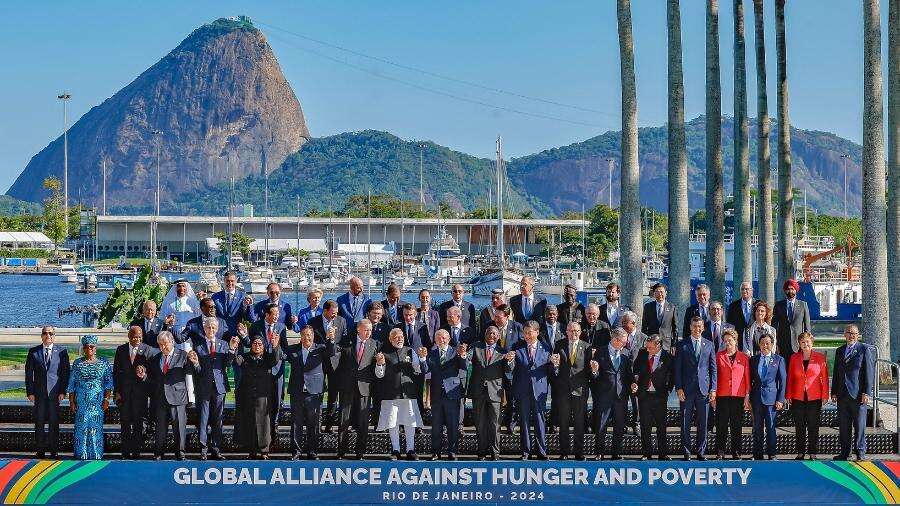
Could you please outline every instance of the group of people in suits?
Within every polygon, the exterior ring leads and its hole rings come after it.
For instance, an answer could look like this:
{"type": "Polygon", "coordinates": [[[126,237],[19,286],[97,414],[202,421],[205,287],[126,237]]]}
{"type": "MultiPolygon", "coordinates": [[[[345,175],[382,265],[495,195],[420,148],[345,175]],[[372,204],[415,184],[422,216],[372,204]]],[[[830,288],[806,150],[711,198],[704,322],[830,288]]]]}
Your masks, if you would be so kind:
{"type": "MultiPolygon", "coordinates": [[[[460,285],[453,286],[451,299],[433,309],[427,289],[418,293],[418,304],[403,302],[399,288],[391,284],[382,302],[368,298],[358,277],[350,280],[348,292],[331,301],[315,288],[308,293],[309,306],[294,313],[275,282],[267,288],[267,299],[254,303],[237,285],[234,273],[225,274],[223,290],[199,301],[200,314],[175,333],[172,318],[160,319],[153,301],[146,302],[128,331],[128,341],[117,348],[112,369],[114,400],[121,410],[122,458],[140,458],[145,422],[155,426],[154,458],[164,458],[169,425],[175,440],[175,459],[184,459],[189,375],[193,378],[201,459],[222,459],[224,397],[232,388],[228,373],[234,367],[236,409],[235,439],[245,445],[251,458],[267,459],[286,391],[290,396],[292,419],[290,441],[293,459],[318,459],[318,436],[337,419],[338,458],[364,458],[372,413],[376,430],[390,433],[392,459],[418,459],[414,434],[423,427],[426,408],[431,414],[431,459],[456,459],[465,400],[473,402],[478,460],[499,460],[499,429],[519,425],[521,459],[547,459],[546,433],[559,428],[560,459],[585,459],[584,434],[590,429],[597,437],[595,458],[621,459],[625,427],[639,421],[643,459],[670,459],[666,428],[667,401],[674,390],[681,407],[682,456],[706,461],[708,425],[716,425],[715,454],[740,457],[740,434],[744,411],[752,412],[754,459],[775,458],[775,412],[791,407],[797,431],[798,459],[816,458],[822,405],[837,402],[841,449],[838,458],[865,458],[865,421],[874,383],[874,354],[859,338],[859,328],[850,324],[845,331],[846,344],[837,350],[831,382],[824,354],[814,351],[808,309],[796,296],[799,286],[793,279],[784,284],[785,298],[771,310],[766,302],[755,300],[751,283],[741,284],[741,297],[726,307],[710,299],[708,286],[696,286],[696,300],[679,319],[679,309],[666,300],[666,286],[654,285],[640,325],[636,314],[620,303],[621,287],[610,282],[603,305],[579,303],[573,286],[565,286],[562,303],[554,305],[534,292],[534,280],[523,277],[519,294],[507,300],[501,290],[493,292],[491,304],[478,314],[460,285]],[[287,329],[300,332],[299,343],[288,344],[287,329]],[[191,352],[175,346],[190,341],[191,352]],[[605,435],[612,428],[611,446],[605,435]]],[[[54,328],[44,327],[41,345],[30,349],[26,366],[26,391],[34,406],[37,456],[58,454],[59,403],[65,396],[71,368],[65,348],[53,345],[54,328]]]]}

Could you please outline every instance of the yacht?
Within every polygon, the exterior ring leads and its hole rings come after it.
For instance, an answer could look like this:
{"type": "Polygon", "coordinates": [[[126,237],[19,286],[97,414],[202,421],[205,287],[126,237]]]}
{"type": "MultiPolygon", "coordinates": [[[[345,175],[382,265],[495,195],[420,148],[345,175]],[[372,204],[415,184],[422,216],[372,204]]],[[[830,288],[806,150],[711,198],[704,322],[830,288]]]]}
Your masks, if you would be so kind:
{"type": "Polygon", "coordinates": [[[216,293],[222,289],[214,271],[201,271],[199,274],[199,278],[196,284],[196,289],[204,291],[208,294],[216,293]]]}
{"type": "Polygon", "coordinates": [[[281,260],[280,264],[280,268],[285,269],[295,269],[299,267],[298,259],[294,256],[290,255],[285,255],[281,260]]]}
{"type": "Polygon", "coordinates": [[[76,283],[78,279],[76,271],[73,265],[69,264],[64,264],[59,267],[58,275],[60,282],[67,283],[76,283]]]}
{"type": "Polygon", "coordinates": [[[264,266],[256,266],[247,271],[245,280],[243,282],[244,290],[248,293],[252,294],[261,293],[266,293],[266,290],[269,284],[275,280],[272,270],[264,266]]]}

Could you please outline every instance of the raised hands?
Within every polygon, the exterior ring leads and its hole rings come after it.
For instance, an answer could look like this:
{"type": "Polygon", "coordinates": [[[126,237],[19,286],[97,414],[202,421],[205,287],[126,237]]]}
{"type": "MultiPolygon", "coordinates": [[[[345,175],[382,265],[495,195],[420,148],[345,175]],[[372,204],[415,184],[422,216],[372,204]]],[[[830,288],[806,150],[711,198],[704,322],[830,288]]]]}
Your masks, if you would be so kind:
{"type": "Polygon", "coordinates": [[[511,351],[508,351],[505,355],[505,357],[507,361],[512,362],[515,358],[515,352],[511,351]]]}
{"type": "Polygon", "coordinates": [[[199,365],[199,358],[197,354],[194,350],[190,350],[188,353],[188,357],[189,361],[195,365],[199,365]]]}
{"type": "Polygon", "coordinates": [[[552,363],[554,367],[559,367],[560,363],[560,354],[558,353],[553,353],[550,358],[551,362],[552,363]]]}
{"type": "Polygon", "coordinates": [[[428,351],[426,347],[422,347],[418,348],[417,353],[420,358],[424,360],[427,356],[428,351]]]}
{"type": "Polygon", "coordinates": [[[136,375],[139,379],[143,380],[145,379],[147,375],[146,368],[142,365],[138,365],[135,370],[136,371],[136,375]]]}
{"type": "Polygon", "coordinates": [[[599,371],[599,363],[595,360],[590,360],[590,365],[592,373],[597,374],[599,371]]]}
{"type": "Polygon", "coordinates": [[[383,365],[386,363],[384,354],[380,352],[375,355],[375,359],[376,365],[383,365]]]}
{"type": "Polygon", "coordinates": [[[174,314],[167,315],[164,321],[165,326],[170,327],[174,325],[175,321],[175,319],[174,314]]]}
{"type": "Polygon", "coordinates": [[[237,331],[239,336],[242,337],[246,337],[248,333],[248,331],[247,326],[243,323],[239,323],[237,327],[237,331]]]}
{"type": "Polygon", "coordinates": [[[232,352],[236,351],[240,343],[240,338],[236,337],[238,336],[233,336],[229,342],[229,346],[232,352]]]}
{"type": "Polygon", "coordinates": [[[465,359],[467,358],[467,345],[465,344],[460,344],[457,348],[456,352],[459,357],[465,359]]]}

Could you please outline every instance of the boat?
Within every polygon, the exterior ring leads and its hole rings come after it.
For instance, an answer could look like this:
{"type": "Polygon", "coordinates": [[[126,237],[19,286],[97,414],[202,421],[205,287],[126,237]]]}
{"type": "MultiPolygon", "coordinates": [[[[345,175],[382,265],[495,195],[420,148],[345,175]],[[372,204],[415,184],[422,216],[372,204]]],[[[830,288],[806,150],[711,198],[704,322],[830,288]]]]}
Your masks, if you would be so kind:
{"type": "Polygon", "coordinates": [[[78,293],[94,293],[98,291],[98,281],[96,269],[91,264],[83,264],[85,265],[80,265],[76,271],[77,279],[75,291],[78,293]]]}
{"type": "Polygon", "coordinates": [[[300,266],[298,260],[295,256],[289,255],[285,255],[281,260],[279,267],[286,270],[291,269],[296,269],[300,266]]]}
{"type": "Polygon", "coordinates": [[[255,266],[247,271],[243,284],[244,290],[249,294],[265,293],[269,284],[275,280],[272,270],[264,266],[255,266]]]}
{"type": "Polygon", "coordinates": [[[76,283],[78,280],[76,271],[73,265],[68,264],[64,264],[59,267],[58,275],[60,282],[67,283],[76,283]]]}
{"type": "Polygon", "coordinates": [[[243,270],[246,265],[245,261],[240,253],[233,253],[230,258],[230,263],[233,269],[238,270],[238,271],[243,270]]]}
{"type": "Polygon", "coordinates": [[[215,272],[209,271],[200,271],[198,280],[196,283],[196,289],[199,291],[203,291],[209,294],[216,293],[222,289],[215,272]]]}
{"type": "Polygon", "coordinates": [[[427,252],[422,258],[422,266],[426,275],[434,279],[444,279],[450,277],[456,277],[465,276],[467,271],[466,258],[461,252],[458,242],[441,226],[438,232],[432,239],[427,252]]]}

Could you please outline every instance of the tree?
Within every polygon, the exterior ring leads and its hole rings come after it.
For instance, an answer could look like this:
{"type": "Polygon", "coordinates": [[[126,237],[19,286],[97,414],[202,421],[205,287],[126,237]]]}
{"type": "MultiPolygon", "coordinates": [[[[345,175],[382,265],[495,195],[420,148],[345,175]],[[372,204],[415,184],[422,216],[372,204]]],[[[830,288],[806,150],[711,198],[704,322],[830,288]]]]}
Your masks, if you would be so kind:
{"type": "Polygon", "coordinates": [[[65,240],[67,236],[66,223],[64,213],[63,204],[62,185],[59,179],[53,176],[46,178],[43,182],[43,188],[51,193],[43,202],[43,210],[44,232],[54,243],[54,257],[58,254],[59,243],[65,240]]]}
{"type": "Polygon", "coordinates": [[[641,263],[641,230],[640,215],[637,104],[634,62],[634,46],[633,42],[630,0],[617,0],[617,23],[619,40],[622,113],[620,224],[619,240],[620,250],[620,277],[623,290],[622,302],[632,308],[640,319],[643,306],[644,290],[641,263]]]}
{"type": "Polygon", "coordinates": [[[676,307],[685,307],[690,299],[689,214],[687,185],[688,181],[684,115],[684,91],[680,10],[680,0],[668,0],[667,8],[668,58],[668,244],[669,298],[676,307]]]}
{"type": "Polygon", "coordinates": [[[712,300],[724,301],[725,291],[724,217],[722,140],[721,135],[721,95],[719,49],[718,10],[718,0],[707,0],[706,33],[706,192],[705,206],[707,216],[706,231],[706,249],[705,278],[711,289],[712,300]]]}
{"type": "Polygon", "coordinates": [[[862,253],[864,261],[862,272],[862,331],[865,341],[876,346],[881,358],[890,358],[890,337],[888,323],[888,298],[885,182],[885,153],[883,132],[884,120],[882,87],[881,26],[878,0],[863,0],[864,32],[864,69],[863,94],[864,100],[863,123],[863,201],[862,216],[863,230],[862,253]]]}
{"type": "Polygon", "coordinates": [[[735,285],[744,281],[753,281],[752,268],[750,216],[749,157],[749,122],[747,114],[747,93],[745,35],[743,0],[734,0],[734,162],[734,204],[735,212],[733,278],[735,285]]]}
{"type": "Polygon", "coordinates": [[[794,277],[796,270],[793,235],[793,197],[790,125],[788,99],[787,64],[785,28],[785,0],[776,0],[775,5],[777,72],[777,101],[778,119],[777,144],[778,166],[778,207],[779,211],[778,230],[778,259],[777,286],[781,287],[786,280],[794,277]]]}
{"type": "Polygon", "coordinates": [[[759,231],[758,251],[757,255],[759,298],[771,304],[775,303],[774,278],[774,258],[771,171],[770,148],[770,123],[768,114],[767,99],[765,37],[765,28],[763,0],[754,0],[755,42],[757,82],[757,119],[758,123],[757,162],[758,193],[757,220],[759,231]]]}
{"type": "MultiPolygon", "coordinates": [[[[232,235],[232,242],[234,251],[242,254],[245,258],[249,257],[250,251],[250,246],[254,239],[251,237],[239,232],[234,232],[232,235]]],[[[214,236],[218,241],[218,247],[219,251],[226,255],[228,254],[228,234],[224,232],[216,232],[214,236]]]]}
{"type": "MultiPolygon", "coordinates": [[[[889,179],[887,200],[888,209],[887,218],[888,266],[900,266],[900,0],[889,0],[888,28],[889,36],[888,63],[888,174],[889,179]]],[[[900,269],[893,268],[888,271],[889,280],[890,322],[891,346],[895,359],[900,355],[900,269]]]]}

